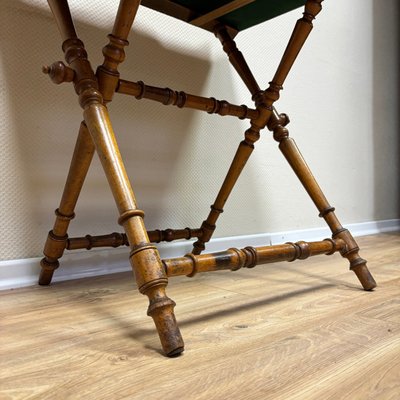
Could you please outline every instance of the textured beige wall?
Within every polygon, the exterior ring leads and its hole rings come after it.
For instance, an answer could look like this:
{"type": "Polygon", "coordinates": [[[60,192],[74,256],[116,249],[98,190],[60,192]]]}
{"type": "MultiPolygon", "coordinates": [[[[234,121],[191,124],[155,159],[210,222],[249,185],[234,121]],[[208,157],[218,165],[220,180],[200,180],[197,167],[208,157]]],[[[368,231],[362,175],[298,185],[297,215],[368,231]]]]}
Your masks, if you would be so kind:
{"type": "MultiPolygon", "coordinates": [[[[316,19],[315,28],[288,79],[277,108],[291,116],[290,130],[343,223],[399,218],[399,154],[398,6],[396,0],[336,0],[323,2],[324,10],[316,19]]],[[[81,112],[71,85],[54,86],[40,71],[41,65],[62,59],[58,33],[44,0],[0,0],[0,260],[39,256],[47,233],[53,222],[52,210],[57,207],[79,124],[81,112]]],[[[144,100],[140,102],[120,95],[110,107],[112,120],[140,206],[145,210],[147,228],[198,226],[206,215],[248,123],[234,119],[167,107],[144,100]]],[[[246,89],[229,65],[216,40],[211,34],[141,7],[127,50],[127,60],[121,68],[121,77],[250,105],[246,89]]],[[[269,133],[265,132],[257,145],[254,155],[235,189],[218,226],[216,237],[302,229],[322,226],[316,211],[283,159],[269,133]]],[[[264,88],[271,78],[301,9],[241,33],[236,41],[264,88]]],[[[108,233],[120,229],[116,223],[117,215],[97,158],[88,176],[70,231],[71,235],[108,233]]],[[[77,31],[86,44],[92,63],[96,65],[101,62],[101,47],[105,44],[118,0],[91,2],[71,0],[71,9],[77,17],[77,31]]]]}

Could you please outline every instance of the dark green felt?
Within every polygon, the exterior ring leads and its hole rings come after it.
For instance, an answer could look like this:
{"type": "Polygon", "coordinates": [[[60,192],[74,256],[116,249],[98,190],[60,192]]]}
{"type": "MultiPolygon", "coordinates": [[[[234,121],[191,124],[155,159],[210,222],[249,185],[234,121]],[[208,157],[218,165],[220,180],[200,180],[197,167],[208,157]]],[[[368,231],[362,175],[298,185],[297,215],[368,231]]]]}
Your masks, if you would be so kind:
{"type": "MultiPolygon", "coordinates": [[[[219,18],[220,21],[240,31],[270,19],[302,6],[305,4],[305,0],[258,0],[219,18]]],[[[233,0],[174,0],[174,2],[189,8],[201,14],[205,14],[226,4],[231,2],[233,0]]]]}

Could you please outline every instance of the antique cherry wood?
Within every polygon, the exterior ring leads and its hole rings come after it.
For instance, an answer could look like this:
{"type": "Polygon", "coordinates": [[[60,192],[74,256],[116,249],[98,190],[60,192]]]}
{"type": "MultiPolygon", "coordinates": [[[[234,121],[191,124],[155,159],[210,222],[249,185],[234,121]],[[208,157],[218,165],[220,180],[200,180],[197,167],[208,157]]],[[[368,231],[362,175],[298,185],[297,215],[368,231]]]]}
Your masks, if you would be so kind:
{"type": "Polygon", "coordinates": [[[54,83],[72,82],[83,110],[84,119],[81,124],[65,187],[56,215],[56,219],[45,245],[39,284],[49,285],[64,251],[84,248],[130,246],[130,259],[139,290],[149,298],[148,313],[154,320],[166,356],[178,356],[185,348],[174,314],[175,303],[165,294],[169,276],[186,275],[190,277],[200,272],[228,269],[235,270],[272,262],[305,259],[311,256],[339,252],[347,259],[365,290],[372,290],[376,284],[359,252],[357,244],[349,231],[343,228],[334,213],[334,209],[326,199],[286,127],[289,121],[287,115],[278,113],[274,107],[286,78],[301,49],[313,27],[312,21],[321,10],[322,0],[288,0],[279,2],[274,0],[234,0],[204,1],[182,0],[171,1],[143,0],[142,4],[213,32],[220,42],[231,63],[247,87],[255,104],[255,108],[232,104],[226,101],[198,96],[175,90],[150,86],[141,81],[131,82],[121,79],[117,68],[125,59],[124,47],[129,44],[127,39],[140,4],[140,0],[121,0],[109,42],[103,49],[104,60],[95,73],[90,64],[83,43],[76,34],[67,0],[48,0],[63,41],[62,47],[67,65],[59,61],[42,69],[54,83]],[[144,224],[144,213],[138,206],[119,151],[106,106],[113,98],[115,92],[133,96],[137,99],[148,99],[181,108],[186,107],[221,115],[249,119],[250,124],[239,145],[226,177],[206,219],[199,228],[172,229],[147,231],[144,224]],[[200,255],[216,229],[216,223],[235,184],[260,137],[260,131],[266,127],[272,131],[280,149],[332,231],[332,239],[309,243],[301,242],[261,247],[231,248],[224,252],[200,255]],[[261,89],[233,39],[239,31],[295,8],[305,4],[304,16],[298,20],[274,77],[265,91],[261,89]],[[69,238],[67,232],[83,184],[95,152],[99,157],[120,215],[118,221],[126,233],[69,238]],[[179,258],[161,261],[155,242],[197,238],[191,253],[179,258]]]}

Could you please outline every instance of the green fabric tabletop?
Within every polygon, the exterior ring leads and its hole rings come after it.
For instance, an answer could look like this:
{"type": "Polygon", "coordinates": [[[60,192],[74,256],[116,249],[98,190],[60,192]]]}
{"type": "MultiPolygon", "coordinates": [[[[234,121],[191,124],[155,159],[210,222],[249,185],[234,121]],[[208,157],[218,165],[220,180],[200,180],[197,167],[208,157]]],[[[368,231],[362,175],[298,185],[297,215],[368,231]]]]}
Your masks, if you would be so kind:
{"type": "MultiPolygon", "coordinates": [[[[240,31],[270,19],[302,6],[305,4],[305,0],[258,0],[225,15],[219,18],[221,22],[240,31]]],[[[174,2],[189,8],[201,14],[205,14],[233,1],[231,0],[174,0],[174,2]]]]}

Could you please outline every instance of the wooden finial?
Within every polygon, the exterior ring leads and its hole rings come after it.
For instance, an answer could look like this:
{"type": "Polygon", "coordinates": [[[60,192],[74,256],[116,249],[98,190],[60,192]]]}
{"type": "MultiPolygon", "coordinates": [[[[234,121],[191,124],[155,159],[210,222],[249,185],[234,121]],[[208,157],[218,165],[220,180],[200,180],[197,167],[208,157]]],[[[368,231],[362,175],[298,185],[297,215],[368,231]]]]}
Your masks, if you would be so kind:
{"type": "Polygon", "coordinates": [[[59,61],[54,63],[50,66],[43,66],[41,71],[45,74],[48,74],[53,83],[60,84],[66,82],[71,82],[74,80],[75,74],[74,70],[66,66],[63,62],[59,61]]]}

